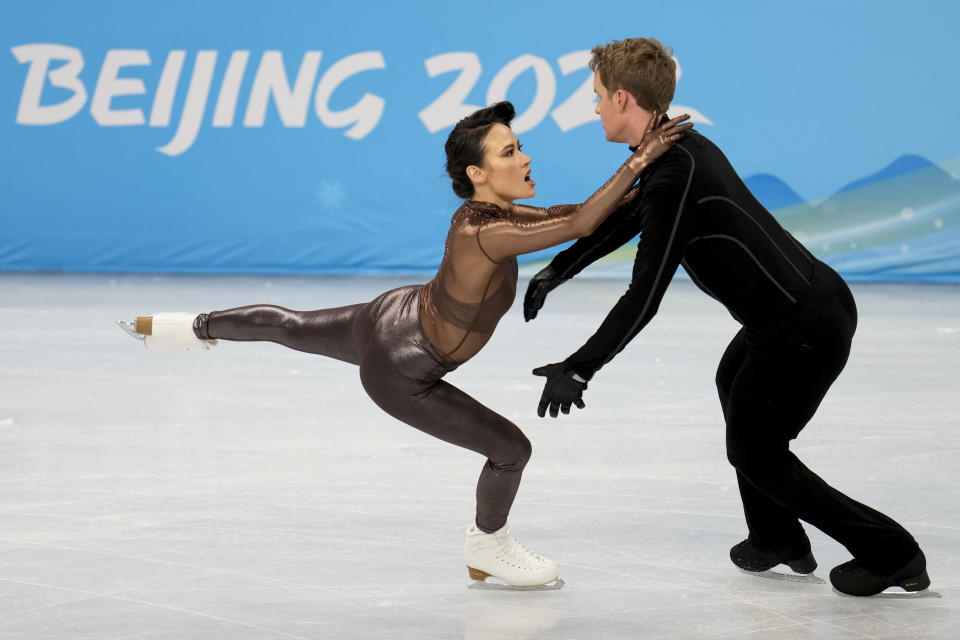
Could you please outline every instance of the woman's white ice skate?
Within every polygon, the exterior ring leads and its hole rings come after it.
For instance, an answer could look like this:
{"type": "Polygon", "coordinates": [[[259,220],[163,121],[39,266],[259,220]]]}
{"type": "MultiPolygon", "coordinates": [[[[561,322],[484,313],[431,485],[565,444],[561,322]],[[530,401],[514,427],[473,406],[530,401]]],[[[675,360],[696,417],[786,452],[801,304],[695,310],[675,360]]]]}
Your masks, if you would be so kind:
{"type": "Polygon", "coordinates": [[[148,349],[155,350],[209,349],[216,344],[218,340],[202,340],[196,337],[193,330],[193,323],[199,314],[191,313],[170,312],[155,314],[151,316],[141,316],[136,318],[134,322],[117,321],[118,326],[134,338],[143,342],[148,349]]]}
{"type": "Polygon", "coordinates": [[[535,590],[549,590],[562,588],[564,582],[558,576],[556,564],[552,561],[529,550],[518,542],[511,534],[507,525],[493,533],[485,533],[473,525],[467,530],[463,553],[470,577],[475,581],[469,588],[489,588],[535,590]]]}

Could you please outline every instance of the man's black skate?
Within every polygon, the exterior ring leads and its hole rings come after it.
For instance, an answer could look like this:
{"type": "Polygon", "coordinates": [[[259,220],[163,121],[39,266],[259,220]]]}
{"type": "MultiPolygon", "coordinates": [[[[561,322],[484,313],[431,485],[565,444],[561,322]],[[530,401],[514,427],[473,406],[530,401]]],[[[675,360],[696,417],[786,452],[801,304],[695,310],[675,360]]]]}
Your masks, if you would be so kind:
{"type": "Polygon", "coordinates": [[[855,559],[834,567],[830,573],[830,580],[834,588],[841,593],[854,596],[872,596],[880,593],[890,587],[897,586],[909,592],[921,591],[929,587],[930,580],[926,571],[926,565],[924,553],[919,550],[909,563],[891,575],[887,576],[880,576],[873,573],[864,568],[859,561],[855,559]]]}
{"type": "Polygon", "coordinates": [[[731,548],[730,553],[731,561],[742,570],[757,573],[767,571],[780,564],[786,564],[795,572],[801,574],[811,574],[817,567],[817,563],[810,550],[802,557],[789,559],[783,558],[777,553],[771,550],[765,549],[756,545],[749,537],[731,548]]]}

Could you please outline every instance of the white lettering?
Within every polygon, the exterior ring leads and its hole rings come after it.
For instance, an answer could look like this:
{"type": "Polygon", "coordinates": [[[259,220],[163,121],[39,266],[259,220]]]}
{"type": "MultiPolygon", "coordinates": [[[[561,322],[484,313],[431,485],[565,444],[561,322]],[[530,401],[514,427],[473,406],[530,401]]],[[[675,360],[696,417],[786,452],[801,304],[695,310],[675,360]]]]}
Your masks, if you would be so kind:
{"type": "MultiPolygon", "coordinates": [[[[595,113],[595,103],[593,89],[593,73],[591,72],[578,90],[551,112],[551,117],[563,132],[599,119],[599,115],[595,113]]],[[[557,60],[561,71],[565,76],[577,70],[588,68],[591,57],[590,50],[582,50],[562,56],[557,60]]]]}
{"type": "Polygon", "coordinates": [[[214,114],[213,127],[231,127],[233,124],[236,106],[244,74],[249,57],[249,51],[234,51],[231,56],[225,76],[222,83],[214,114]]]}
{"type": "Polygon", "coordinates": [[[519,75],[529,69],[533,69],[537,82],[537,89],[533,102],[525,112],[516,116],[511,125],[515,133],[522,133],[530,130],[537,126],[547,115],[556,95],[556,80],[550,65],[544,59],[529,54],[525,54],[508,63],[496,75],[488,88],[487,97],[488,104],[506,100],[509,88],[519,75]]]}
{"type": "Polygon", "coordinates": [[[172,141],[163,147],[159,147],[158,151],[170,156],[180,155],[192,146],[198,134],[206,107],[218,52],[209,50],[198,52],[186,100],[177,131],[172,141]]]}
{"type": "Polygon", "coordinates": [[[380,51],[369,51],[351,55],[335,63],[323,76],[317,87],[315,99],[315,109],[318,117],[324,125],[335,128],[339,128],[354,124],[344,135],[353,139],[361,139],[370,133],[377,125],[385,108],[385,99],[367,92],[354,106],[335,112],[329,109],[329,100],[334,90],[346,79],[363,71],[386,68],[385,62],[380,51]]]}
{"type": "Polygon", "coordinates": [[[78,77],[79,72],[83,69],[84,61],[81,51],[75,48],[56,44],[32,44],[14,47],[10,50],[20,63],[30,63],[15,121],[23,125],[48,125],[66,121],[78,113],[83,107],[87,98],[86,89],[78,77]],[[67,64],[49,72],[50,85],[74,91],[69,99],[57,104],[40,106],[44,82],[48,75],[49,64],[52,59],[67,60],[67,64]]]}
{"type": "MultiPolygon", "coordinates": [[[[673,118],[683,114],[690,114],[690,122],[695,123],[699,123],[709,125],[715,124],[699,111],[691,107],[679,105],[671,105],[668,109],[667,116],[673,118]]],[[[678,83],[682,73],[679,61],[674,55],[673,59],[676,64],[676,79],[678,83]]]]}
{"type": "Polygon", "coordinates": [[[431,57],[424,62],[428,74],[430,78],[452,71],[461,70],[455,81],[436,100],[419,112],[418,116],[431,134],[455,123],[481,107],[464,103],[480,76],[482,68],[479,58],[474,52],[451,52],[431,57]]]}
{"type": "Polygon", "coordinates": [[[91,113],[96,121],[102,126],[120,126],[141,125],[145,123],[143,112],[139,108],[112,110],[110,106],[112,98],[125,95],[138,95],[145,94],[146,90],[142,80],[138,78],[120,79],[117,75],[122,66],[150,66],[150,58],[147,50],[133,50],[119,49],[107,51],[91,104],[91,113]]]}
{"type": "Polygon", "coordinates": [[[186,51],[180,50],[174,50],[169,53],[161,75],[150,116],[149,127],[164,127],[169,126],[172,109],[180,76],[186,55],[186,51]]]}
{"type": "MultiPolygon", "coordinates": [[[[387,69],[384,57],[378,50],[355,53],[333,63],[317,82],[322,51],[305,51],[291,87],[281,50],[267,50],[261,56],[246,103],[243,127],[262,127],[271,101],[284,127],[305,127],[312,99],[316,116],[325,127],[344,129],[344,136],[361,140],[375,129],[385,113],[386,99],[367,91],[348,108],[332,110],[333,94],[351,78],[365,71],[387,69]]],[[[81,111],[88,102],[88,90],[79,76],[85,65],[83,53],[74,47],[43,43],[14,46],[11,51],[20,64],[29,64],[16,117],[17,125],[47,125],[66,121],[81,111]],[[44,91],[51,92],[49,86],[60,90],[52,92],[54,103],[42,104],[44,91]]],[[[563,133],[597,120],[590,73],[572,94],[553,108],[557,95],[557,75],[545,59],[527,53],[507,63],[495,75],[486,90],[486,104],[506,99],[516,81],[532,69],[535,91],[532,103],[512,121],[514,131],[521,134],[540,125],[548,113],[563,133]]],[[[112,109],[113,98],[147,94],[142,78],[122,77],[123,67],[151,65],[150,52],[138,49],[107,50],[90,102],[91,117],[101,126],[146,125],[145,108],[112,109]]],[[[430,78],[454,71],[459,72],[441,95],[417,114],[429,132],[434,133],[453,124],[481,107],[467,103],[481,76],[482,64],[476,52],[447,52],[429,58],[423,63],[430,78]]],[[[198,51],[181,114],[172,139],[157,150],[172,157],[192,148],[203,124],[219,53],[212,50],[198,51]]],[[[152,100],[148,126],[160,128],[170,127],[188,52],[184,50],[168,51],[152,100]]],[[[211,125],[220,128],[234,126],[251,51],[233,50],[220,85],[211,125]]],[[[562,56],[556,61],[564,77],[589,67],[590,52],[582,49],[562,56]]],[[[673,104],[667,115],[690,113],[692,122],[713,125],[712,121],[694,108],[673,104]]],[[[678,82],[683,73],[678,61],[676,73],[678,82]]]]}
{"type": "Polygon", "coordinates": [[[293,90],[291,92],[285,70],[281,51],[265,51],[254,80],[253,87],[244,120],[244,127],[262,127],[264,123],[268,99],[272,95],[281,120],[286,127],[301,127],[305,126],[311,91],[323,52],[309,51],[304,55],[293,90]]]}

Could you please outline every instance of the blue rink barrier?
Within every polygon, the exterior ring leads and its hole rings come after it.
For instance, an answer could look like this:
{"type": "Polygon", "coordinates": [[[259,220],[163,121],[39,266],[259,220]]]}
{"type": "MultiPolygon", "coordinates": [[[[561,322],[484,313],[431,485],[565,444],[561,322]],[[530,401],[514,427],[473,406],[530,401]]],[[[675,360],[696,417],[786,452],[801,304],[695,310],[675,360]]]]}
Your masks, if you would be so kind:
{"type": "MultiPolygon", "coordinates": [[[[12,3],[0,9],[0,270],[283,273],[431,272],[438,265],[450,216],[459,204],[443,171],[443,141],[454,122],[476,108],[500,99],[513,100],[519,112],[513,126],[533,159],[538,205],[582,201],[620,164],[627,150],[605,141],[593,105],[589,50],[596,44],[631,36],[653,36],[674,48],[679,78],[672,113],[690,113],[698,129],[720,145],[757,196],[809,248],[853,279],[960,282],[960,125],[956,119],[960,98],[955,69],[960,47],[951,29],[960,22],[960,9],[954,2],[882,3],[837,2],[829,5],[691,2],[680,14],[667,3],[628,3],[592,11],[578,3],[486,3],[483,10],[437,4],[288,2],[273,5],[241,0],[226,5],[175,0],[157,6],[103,1],[12,3]]],[[[628,274],[632,252],[627,246],[602,268],[628,274]]],[[[523,258],[533,262],[553,255],[548,250],[523,258]]]]}

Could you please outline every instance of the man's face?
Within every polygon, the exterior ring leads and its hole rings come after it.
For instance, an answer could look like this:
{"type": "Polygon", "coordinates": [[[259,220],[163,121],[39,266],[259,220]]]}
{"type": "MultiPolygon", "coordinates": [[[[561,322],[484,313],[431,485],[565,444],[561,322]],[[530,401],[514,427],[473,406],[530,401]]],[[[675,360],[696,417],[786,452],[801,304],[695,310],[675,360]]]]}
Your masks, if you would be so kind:
{"type": "Polygon", "coordinates": [[[622,133],[623,125],[623,115],[617,101],[617,92],[610,93],[600,79],[599,72],[594,72],[594,91],[598,98],[595,111],[600,117],[605,133],[606,139],[611,142],[624,142],[622,133]]]}
{"type": "Polygon", "coordinates": [[[611,91],[601,82],[599,74],[594,72],[594,90],[597,96],[595,112],[599,115],[608,141],[633,145],[638,145],[651,118],[656,115],[639,106],[633,96],[623,89],[611,91]]]}

